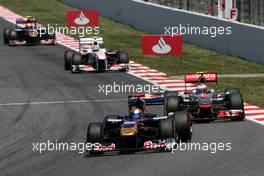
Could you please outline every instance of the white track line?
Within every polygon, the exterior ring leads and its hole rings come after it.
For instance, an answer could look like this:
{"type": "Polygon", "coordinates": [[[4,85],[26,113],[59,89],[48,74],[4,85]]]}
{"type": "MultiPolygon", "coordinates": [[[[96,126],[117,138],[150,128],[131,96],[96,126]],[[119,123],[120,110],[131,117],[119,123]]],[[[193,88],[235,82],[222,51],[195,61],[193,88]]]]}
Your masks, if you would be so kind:
{"type": "Polygon", "coordinates": [[[12,103],[1,103],[0,106],[16,106],[33,105],[42,105],[57,104],[61,104],[78,103],[84,103],[101,102],[112,102],[123,101],[127,101],[127,99],[102,99],[100,100],[76,100],[60,101],[49,101],[43,102],[45,101],[41,102],[28,102],[12,103]]]}

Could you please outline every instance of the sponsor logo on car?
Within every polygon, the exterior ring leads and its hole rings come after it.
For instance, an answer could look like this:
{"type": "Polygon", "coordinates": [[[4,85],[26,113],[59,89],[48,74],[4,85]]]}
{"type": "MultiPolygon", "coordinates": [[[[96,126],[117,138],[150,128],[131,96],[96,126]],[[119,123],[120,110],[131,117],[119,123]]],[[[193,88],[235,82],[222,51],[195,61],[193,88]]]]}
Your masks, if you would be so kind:
{"type": "MultiPolygon", "coordinates": [[[[202,74],[197,73],[189,73],[185,74],[185,82],[191,83],[192,82],[198,82],[200,78],[201,75],[202,74]]],[[[204,76],[205,80],[211,82],[209,81],[215,82],[213,81],[217,81],[217,73],[213,72],[209,72],[207,73],[203,73],[202,75],[204,76]]]]}

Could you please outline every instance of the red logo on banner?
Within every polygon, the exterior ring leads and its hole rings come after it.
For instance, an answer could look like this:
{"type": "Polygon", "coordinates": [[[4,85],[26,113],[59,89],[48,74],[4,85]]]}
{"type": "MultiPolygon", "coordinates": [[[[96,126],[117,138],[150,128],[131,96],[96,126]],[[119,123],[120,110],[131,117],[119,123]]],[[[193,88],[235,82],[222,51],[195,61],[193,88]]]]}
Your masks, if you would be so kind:
{"type": "Polygon", "coordinates": [[[87,10],[83,11],[77,10],[73,10],[75,11],[67,11],[67,25],[70,26],[98,26],[99,24],[99,12],[96,10],[87,10]]]}
{"type": "Polygon", "coordinates": [[[182,36],[179,35],[175,36],[167,35],[145,35],[143,36],[142,37],[142,54],[145,55],[182,55],[182,36]]]}

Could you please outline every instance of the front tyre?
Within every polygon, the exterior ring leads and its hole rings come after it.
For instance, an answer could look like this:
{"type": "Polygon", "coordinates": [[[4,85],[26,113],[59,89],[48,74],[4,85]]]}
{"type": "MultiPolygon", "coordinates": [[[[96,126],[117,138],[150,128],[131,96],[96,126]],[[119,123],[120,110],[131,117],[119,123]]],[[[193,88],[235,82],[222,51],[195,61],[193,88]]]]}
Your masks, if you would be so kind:
{"type": "Polygon", "coordinates": [[[178,96],[165,96],[164,99],[164,115],[167,115],[172,112],[176,112],[180,110],[179,109],[180,104],[178,96]]]}
{"type": "Polygon", "coordinates": [[[91,123],[88,125],[87,134],[87,144],[88,142],[93,143],[100,143],[102,142],[102,138],[103,134],[102,135],[103,127],[102,123],[91,123]]]}
{"type": "Polygon", "coordinates": [[[118,64],[128,64],[129,63],[129,59],[128,54],[127,52],[120,51],[118,54],[118,64]]]}
{"type": "Polygon", "coordinates": [[[81,55],[78,53],[74,53],[71,61],[71,69],[72,73],[80,73],[81,72],[79,68],[79,64],[80,66],[82,62],[82,55],[81,55]]]}
{"type": "Polygon", "coordinates": [[[9,38],[8,43],[10,47],[11,47],[15,46],[15,42],[17,39],[17,32],[14,30],[10,30],[9,33],[9,38]]]}
{"type": "Polygon", "coordinates": [[[245,120],[244,105],[243,99],[240,93],[233,93],[229,94],[228,98],[229,104],[229,108],[232,110],[242,110],[242,113],[240,117],[238,118],[236,118],[236,120],[240,120],[241,121],[245,120]]]}
{"type": "Polygon", "coordinates": [[[4,40],[4,44],[9,44],[9,35],[10,29],[4,28],[3,35],[4,40]]]}
{"type": "Polygon", "coordinates": [[[191,141],[192,135],[192,122],[187,112],[183,111],[179,111],[174,113],[175,131],[175,132],[177,136],[178,142],[187,142],[191,141]]]}
{"type": "MultiPolygon", "coordinates": [[[[103,127],[102,123],[91,123],[88,125],[87,134],[87,138],[86,143],[90,143],[94,144],[97,143],[101,143],[103,139],[103,127]]],[[[103,154],[101,153],[103,152],[99,151],[90,150],[89,153],[92,154],[103,154]]]]}
{"type": "Polygon", "coordinates": [[[68,51],[65,51],[64,56],[64,69],[66,70],[70,70],[71,68],[71,61],[73,57],[74,52],[70,50],[66,50],[68,51]]]}
{"type": "Polygon", "coordinates": [[[159,124],[160,132],[160,137],[163,138],[174,138],[173,125],[173,121],[170,119],[163,119],[165,120],[160,120],[159,124]]]}

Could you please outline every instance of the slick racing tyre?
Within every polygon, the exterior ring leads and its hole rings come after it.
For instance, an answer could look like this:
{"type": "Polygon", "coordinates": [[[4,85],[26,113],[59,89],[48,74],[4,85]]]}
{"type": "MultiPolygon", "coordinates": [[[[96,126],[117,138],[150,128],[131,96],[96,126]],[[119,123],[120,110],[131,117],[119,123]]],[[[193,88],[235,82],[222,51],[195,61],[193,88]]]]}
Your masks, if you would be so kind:
{"type": "Polygon", "coordinates": [[[4,28],[3,35],[4,40],[4,44],[8,44],[9,42],[9,35],[10,29],[4,28]]]}
{"type": "MultiPolygon", "coordinates": [[[[86,143],[101,143],[102,141],[103,131],[103,127],[102,123],[90,123],[87,130],[87,139],[86,143]]],[[[102,151],[98,151],[90,150],[91,151],[87,151],[92,155],[96,154],[99,155],[103,153],[102,151]]]]}
{"type": "Polygon", "coordinates": [[[71,69],[72,73],[81,73],[80,68],[79,70],[79,65],[81,65],[82,61],[82,55],[81,55],[78,53],[74,53],[71,61],[71,69]]]}
{"type": "Polygon", "coordinates": [[[170,119],[163,119],[165,120],[160,120],[159,124],[160,132],[160,137],[163,138],[174,138],[173,125],[173,121],[170,119]]]}
{"type": "Polygon", "coordinates": [[[128,64],[129,63],[129,59],[128,54],[127,52],[120,51],[118,54],[118,63],[121,64],[128,64]]]}
{"type": "Polygon", "coordinates": [[[82,61],[82,56],[78,53],[74,53],[72,59],[72,64],[75,65],[81,65],[82,61]]]}
{"type": "Polygon", "coordinates": [[[10,47],[15,46],[15,42],[14,44],[15,40],[17,40],[17,32],[14,30],[10,30],[9,33],[9,46],[12,46],[10,47]]]}
{"type": "Polygon", "coordinates": [[[242,97],[240,93],[231,93],[229,97],[230,109],[243,109],[243,101],[242,97]]]}
{"type": "Polygon", "coordinates": [[[235,93],[240,93],[240,90],[237,88],[227,88],[226,90],[225,88],[225,93],[229,92],[228,93],[230,94],[235,93]]]}
{"type": "Polygon", "coordinates": [[[164,100],[165,101],[164,104],[164,115],[168,115],[169,113],[179,111],[179,105],[180,107],[179,98],[176,96],[167,96],[169,97],[165,97],[164,100]]]}
{"type": "Polygon", "coordinates": [[[175,127],[175,131],[177,138],[178,142],[187,142],[191,141],[192,135],[192,122],[187,112],[183,111],[177,111],[179,112],[175,112],[174,117],[175,127]]]}
{"type": "Polygon", "coordinates": [[[87,130],[87,144],[88,142],[93,143],[101,143],[102,139],[102,133],[103,129],[102,125],[103,127],[102,123],[90,123],[87,130]]]}
{"type": "Polygon", "coordinates": [[[234,109],[241,110],[243,111],[241,117],[237,118],[237,120],[243,120],[245,119],[244,110],[244,104],[243,99],[240,93],[233,93],[228,95],[229,107],[230,109],[234,109]]]}
{"type": "Polygon", "coordinates": [[[74,52],[70,50],[66,50],[68,51],[65,51],[64,56],[64,69],[66,70],[70,70],[71,68],[71,61],[73,57],[74,52]]]}

